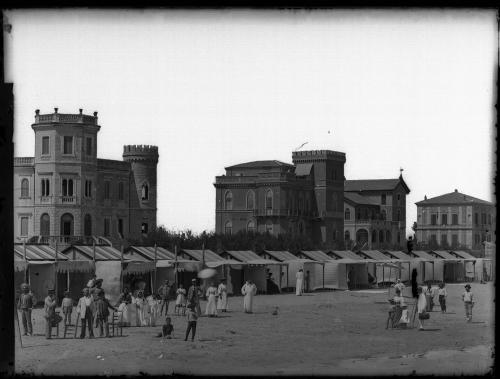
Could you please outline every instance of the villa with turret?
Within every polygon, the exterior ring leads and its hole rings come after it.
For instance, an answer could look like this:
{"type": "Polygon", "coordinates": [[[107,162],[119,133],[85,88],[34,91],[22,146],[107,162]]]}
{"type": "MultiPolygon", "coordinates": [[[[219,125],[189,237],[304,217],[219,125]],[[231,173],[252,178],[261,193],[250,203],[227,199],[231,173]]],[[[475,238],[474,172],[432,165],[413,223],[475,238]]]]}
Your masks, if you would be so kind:
{"type": "Polygon", "coordinates": [[[56,107],[52,114],[41,114],[37,109],[35,113],[35,121],[31,126],[35,133],[35,157],[14,157],[14,237],[16,242],[29,241],[33,242],[56,236],[66,239],[66,243],[79,238],[98,236],[113,242],[131,238],[137,238],[156,227],[157,201],[157,176],[158,146],[125,145],[123,151],[123,160],[97,159],[98,132],[100,128],[96,111],[91,115],[84,115],[81,108],[78,114],[61,114],[56,107]]]}

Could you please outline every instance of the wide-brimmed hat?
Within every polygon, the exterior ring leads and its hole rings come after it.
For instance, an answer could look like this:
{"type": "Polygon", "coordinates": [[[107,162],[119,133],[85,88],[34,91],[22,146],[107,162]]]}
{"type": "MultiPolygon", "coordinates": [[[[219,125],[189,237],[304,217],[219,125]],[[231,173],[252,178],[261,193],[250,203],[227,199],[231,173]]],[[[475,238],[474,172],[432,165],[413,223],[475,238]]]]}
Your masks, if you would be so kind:
{"type": "Polygon", "coordinates": [[[22,283],[21,285],[21,289],[24,289],[29,288],[29,285],[26,283],[22,283]]]}
{"type": "Polygon", "coordinates": [[[470,284],[467,284],[463,287],[467,288],[471,288],[470,284]]]}
{"type": "Polygon", "coordinates": [[[55,293],[55,289],[48,289],[48,291],[46,292],[50,293],[48,294],[55,293]]]}
{"type": "Polygon", "coordinates": [[[97,279],[95,281],[96,284],[100,282],[101,284],[103,281],[103,279],[101,278],[97,279]]]}

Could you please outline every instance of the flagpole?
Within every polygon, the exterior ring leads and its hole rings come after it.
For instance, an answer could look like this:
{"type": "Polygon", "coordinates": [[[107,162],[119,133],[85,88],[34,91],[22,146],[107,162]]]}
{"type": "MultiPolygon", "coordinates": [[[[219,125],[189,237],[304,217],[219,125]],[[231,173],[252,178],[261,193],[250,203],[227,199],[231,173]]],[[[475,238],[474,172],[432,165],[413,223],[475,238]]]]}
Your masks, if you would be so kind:
{"type": "Polygon", "coordinates": [[[174,252],[175,256],[174,261],[174,280],[176,288],[178,287],[178,272],[177,251],[177,245],[174,245],[174,252]]]}
{"type": "Polygon", "coordinates": [[[154,284],[151,293],[154,293],[154,289],[156,288],[157,284],[157,245],[155,242],[154,249],[154,265],[155,263],[154,272],[154,284]]]}
{"type": "Polygon", "coordinates": [[[29,284],[29,279],[27,274],[28,268],[26,253],[26,244],[24,239],[23,242],[23,252],[25,265],[24,270],[24,278],[25,282],[29,284]]]}
{"type": "Polygon", "coordinates": [[[123,253],[124,255],[123,243],[121,246],[121,250],[120,259],[121,263],[120,280],[120,292],[123,292],[123,253]]]}
{"type": "Polygon", "coordinates": [[[55,292],[56,300],[58,295],[57,270],[58,250],[58,242],[56,238],[55,249],[55,262],[54,266],[55,276],[55,292]]]}

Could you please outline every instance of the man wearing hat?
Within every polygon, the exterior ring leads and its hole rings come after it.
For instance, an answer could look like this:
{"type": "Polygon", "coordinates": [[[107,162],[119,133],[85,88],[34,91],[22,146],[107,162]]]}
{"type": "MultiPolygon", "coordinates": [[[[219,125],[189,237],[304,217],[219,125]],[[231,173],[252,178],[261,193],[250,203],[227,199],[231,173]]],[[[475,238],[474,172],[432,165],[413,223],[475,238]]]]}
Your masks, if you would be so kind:
{"type": "Polygon", "coordinates": [[[163,312],[163,308],[165,307],[165,315],[169,314],[168,313],[168,310],[170,297],[171,289],[171,285],[169,284],[169,280],[165,280],[163,284],[158,288],[158,293],[161,299],[160,314],[161,316],[163,312]]]}
{"type": "Polygon", "coordinates": [[[466,284],[465,287],[465,291],[462,295],[462,299],[464,303],[465,307],[466,319],[467,322],[471,322],[472,316],[472,309],[474,304],[474,300],[473,295],[471,291],[470,292],[471,288],[470,284],[466,284]]]}
{"type": "Polygon", "coordinates": [[[51,339],[52,325],[56,318],[55,310],[56,308],[56,298],[54,289],[48,289],[48,295],[45,299],[44,304],[44,308],[45,314],[44,316],[46,320],[46,339],[51,339]]]}
{"type": "Polygon", "coordinates": [[[85,338],[85,329],[87,325],[89,333],[89,338],[94,338],[93,330],[92,325],[93,325],[94,309],[94,300],[90,293],[89,288],[83,288],[83,296],[79,300],[77,307],[77,312],[81,320],[81,332],[80,337],[81,339],[85,338]]]}
{"type": "Polygon", "coordinates": [[[200,297],[202,293],[200,289],[197,285],[197,281],[195,277],[192,280],[192,284],[189,289],[187,299],[188,307],[190,303],[191,304],[195,307],[196,312],[198,316],[198,318],[201,314],[200,297]]]}
{"type": "MultiPolygon", "coordinates": [[[[90,289],[90,293],[93,298],[94,304],[98,300],[99,296],[99,295],[102,291],[104,297],[104,289],[102,289],[103,278],[99,278],[95,280],[94,287],[90,289]]],[[[93,315],[94,319],[94,325],[96,329],[98,327],[97,318],[95,311],[95,307],[93,315]]]]}
{"type": "Polygon", "coordinates": [[[31,294],[29,290],[29,285],[24,282],[21,286],[22,293],[19,298],[18,305],[18,309],[20,309],[22,316],[22,321],[24,333],[24,336],[28,335],[32,336],[32,322],[31,315],[34,304],[32,292],[31,294]]]}

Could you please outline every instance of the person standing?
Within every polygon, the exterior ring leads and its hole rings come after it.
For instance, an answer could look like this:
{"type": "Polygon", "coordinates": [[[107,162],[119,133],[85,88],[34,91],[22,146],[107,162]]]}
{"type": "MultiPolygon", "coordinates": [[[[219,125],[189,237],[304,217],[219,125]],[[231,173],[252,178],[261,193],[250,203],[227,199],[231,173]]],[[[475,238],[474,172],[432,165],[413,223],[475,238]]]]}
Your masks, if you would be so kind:
{"type": "Polygon", "coordinates": [[[136,326],[147,326],[146,315],[147,302],[145,298],[144,299],[144,295],[143,290],[139,291],[136,299],[135,300],[136,307],[137,313],[136,322],[136,326]]]}
{"type": "Polygon", "coordinates": [[[97,281],[97,276],[94,274],[93,274],[91,279],[89,280],[87,284],[87,288],[92,289],[95,285],[96,279],[97,281]]]}
{"type": "Polygon", "coordinates": [[[18,304],[18,308],[21,312],[24,336],[32,336],[33,334],[32,319],[31,314],[32,316],[32,310],[34,306],[33,295],[30,291],[28,284],[24,283],[20,285],[22,292],[19,298],[18,304]]]}
{"type": "Polygon", "coordinates": [[[249,280],[247,280],[241,290],[242,295],[244,295],[244,312],[247,313],[252,313],[253,305],[253,296],[255,296],[257,292],[257,289],[255,285],[249,280]]]}
{"type": "Polygon", "coordinates": [[[188,323],[184,341],[188,341],[187,340],[191,331],[191,341],[194,341],[196,330],[198,316],[196,311],[195,310],[195,304],[191,303],[189,303],[187,307],[187,321],[188,323]]]}
{"type": "Polygon", "coordinates": [[[71,325],[71,317],[73,309],[73,301],[70,296],[70,292],[68,290],[64,292],[64,297],[62,300],[61,306],[64,317],[64,321],[65,325],[71,325]]]}
{"type": "Polygon", "coordinates": [[[171,286],[169,282],[169,280],[165,280],[163,284],[159,287],[158,292],[161,298],[160,315],[162,315],[164,307],[165,307],[165,315],[169,314],[168,313],[168,310],[170,298],[171,286]]]}
{"type": "Polygon", "coordinates": [[[432,288],[431,282],[428,282],[427,286],[423,291],[426,297],[427,304],[427,308],[426,311],[428,312],[432,312],[434,304],[434,300],[435,292],[434,288],[432,288]]]}
{"type": "Polygon", "coordinates": [[[217,306],[216,301],[217,293],[217,289],[213,283],[212,282],[206,292],[207,302],[205,314],[210,317],[216,317],[217,315],[217,306]]]}
{"type": "Polygon", "coordinates": [[[81,332],[80,337],[81,339],[85,338],[85,330],[87,326],[89,333],[89,338],[94,338],[93,329],[93,320],[94,310],[95,306],[93,297],[90,295],[90,291],[88,287],[83,289],[83,296],[79,300],[77,307],[77,312],[81,320],[81,332]]]}
{"type": "Polygon", "coordinates": [[[427,304],[427,300],[422,288],[423,287],[418,287],[417,292],[418,296],[417,301],[417,318],[419,326],[419,330],[424,330],[423,325],[424,325],[424,321],[427,317],[428,319],[428,313],[426,313],[427,304]]]}
{"type": "Polygon", "coordinates": [[[442,313],[446,313],[446,301],[447,293],[444,282],[441,282],[439,285],[438,293],[438,297],[442,313]]]}
{"type": "Polygon", "coordinates": [[[472,316],[472,309],[474,305],[474,299],[472,291],[471,293],[471,288],[470,284],[466,284],[465,287],[465,291],[462,295],[462,299],[464,303],[466,320],[467,322],[471,322],[472,316]]]}
{"type": "Polygon", "coordinates": [[[223,278],[222,278],[219,285],[217,290],[218,298],[217,305],[217,309],[221,311],[222,312],[226,312],[227,310],[227,288],[225,283],[227,279],[223,278]]]}
{"type": "Polygon", "coordinates": [[[116,308],[111,305],[104,295],[104,291],[97,291],[97,299],[95,303],[96,323],[99,328],[99,337],[103,337],[103,329],[104,329],[106,337],[109,337],[108,317],[109,317],[109,308],[116,311],[116,308]]]}
{"type": "Polygon", "coordinates": [[[48,289],[48,295],[45,299],[44,303],[44,307],[46,323],[46,339],[51,339],[52,326],[56,319],[56,315],[55,310],[57,305],[55,295],[55,289],[48,289]]]}
{"type": "Polygon", "coordinates": [[[200,289],[197,285],[197,281],[194,277],[192,280],[192,284],[189,289],[188,292],[188,305],[193,304],[195,308],[198,318],[201,314],[200,297],[202,293],[200,289]]]}
{"type": "Polygon", "coordinates": [[[182,314],[185,315],[186,309],[186,289],[184,288],[182,283],[179,283],[176,293],[177,294],[175,306],[175,312],[177,315],[180,314],[180,310],[182,309],[182,314]]]}
{"type": "Polygon", "coordinates": [[[417,281],[418,275],[417,270],[415,267],[412,271],[411,279],[412,293],[412,297],[414,298],[418,298],[419,294],[418,293],[418,285],[417,281]]]}
{"type": "Polygon", "coordinates": [[[304,276],[303,269],[299,269],[299,270],[296,274],[296,296],[301,296],[303,292],[303,286],[304,276]]]}
{"type": "Polygon", "coordinates": [[[118,312],[121,312],[121,318],[120,322],[122,326],[130,326],[131,314],[130,309],[130,305],[132,302],[132,297],[129,291],[128,287],[125,287],[123,293],[120,294],[118,301],[116,305],[118,308],[118,312]]]}

